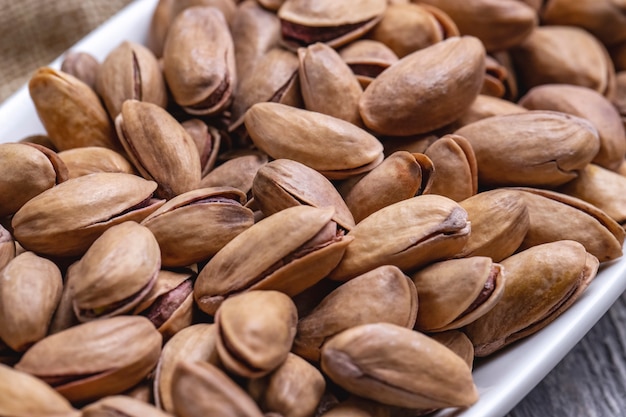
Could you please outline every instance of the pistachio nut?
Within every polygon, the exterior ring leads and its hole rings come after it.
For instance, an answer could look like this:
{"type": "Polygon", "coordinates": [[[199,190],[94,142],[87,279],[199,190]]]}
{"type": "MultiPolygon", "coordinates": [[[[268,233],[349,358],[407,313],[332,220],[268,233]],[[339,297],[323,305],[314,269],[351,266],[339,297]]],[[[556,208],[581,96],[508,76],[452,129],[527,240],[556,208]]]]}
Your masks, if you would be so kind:
{"type": "Polygon", "coordinates": [[[173,384],[173,375],[175,371],[177,363],[186,360],[207,362],[217,366],[219,362],[215,345],[217,336],[215,324],[198,323],[182,329],[166,342],[164,346],[155,371],[153,387],[154,397],[156,405],[167,412],[174,413],[173,384]]]}
{"type": "Polygon", "coordinates": [[[447,347],[419,332],[389,323],[375,323],[353,327],[338,334],[329,340],[322,348],[321,366],[324,373],[337,384],[351,393],[385,404],[409,408],[426,409],[452,407],[465,407],[477,402],[478,395],[470,370],[464,361],[447,347]]]}
{"type": "Polygon", "coordinates": [[[121,112],[123,102],[128,99],[150,102],[165,108],[167,102],[167,93],[161,69],[154,54],[146,47],[138,43],[129,41],[124,41],[108,53],[100,67],[96,82],[96,90],[103,101],[112,120],[121,112]]]}
{"type": "Polygon", "coordinates": [[[495,51],[508,49],[522,42],[538,24],[537,12],[521,1],[513,0],[473,0],[460,2],[453,0],[420,0],[420,2],[435,6],[450,16],[457,26],[460,34],[475,36],[481,40],[487,51],[495,51]]]}
{"type": "Polygon", "coordinates": [[[381,322],[386,322],[413,329],[418,311],[418,294],[412,280],[395,266],[384,265],[362,274],[343,284],[323,298],[317,307],[305,316],[300,318],[294,343],[293,352],[310,361],[319,362],[321,349],[326,341],[338,333],[349,328],[363,324],[381,322]]]}
{"type": "Polygon", "coordinates": [[[171,416],[155,407],[142,401],[123,395],[112,395],[101,399],[82,408],[82,417],[166,417],[171,416]]]}
{"type": "Polygon", "coordinates": [[[488,117],[460,128],[455,133],[468,139],[474,151],[477,160],[479,184],[486,186],[497,186],[512,185],[554,187],[576,178],[579,171],[592,161],[598,152],[600,145],[597,131],[590,122],[585,119],[560,112],[535,110],[521,113],[488,117]]]}
{"type": "Polygon", "coordinates": [[[3,394],[0,400],[0,415],[10,417],[78,417],[82,414],[77,410],[62,396],[41,380],[27,373],[16,370],[6,365],[0,364],[0,390],[3,394]]]}
{"type": "Polygon", "coordinates": [[[106,111],[95,92],[85,83],[73,76],[49,67],[41,67],[33,75],[28,84],[30,96],[35,106],[38,116],[55,148],[60,151],[73,148],[87,146],[100,146],[120,150],[120,146],[113,126],[106,111]]]}
{"type": "Polygon", "coordinates": [[[431,334],[430,337],[447,347],[461,357],[466,363],[470,369],[472,369],[474,360],[474,348],[471,341],[463,331],[459,330],[449,330],[431,334]]]}
{"type": "Polygon", "coordinates": [[[200,159],[197,148],[192,138],[178,121],[164,109],[154,104],[130,99],[123,103],[121,112],[116,118],[115,123],[118,134],[130,160],[138,171],[144,178],[155,181],[158,185],[157,194],[169,199],[179,194],[198,188],[201,176],[200,159]]]}
{"type": "Polygon", "coordinates": [[[524,239],[530,227],[529,211],[523,194],[515,190],[503,188],[481,192],[458,203],[467,211],[472,227],[472,231],[466,244],[457,257],[478,256],[487,256],[498,262],[513,254],[519,247],[524,239]]]}
{"type": "Polygon", "coordinates": [[[296,307],[290,297],[281,292],[275,291],[249,291],[226,299],[217,311],[215,318],[217,329],[216,347],[220,360],[229,371],[245,378],[256,378],[264,376],[273,371],[285,361],[292,346],[296,333],[296,328],[298,319],[296,307]]]}
{"type": "Polygon", "coordinates": [[[247,390],[263,411],[267,414],[288,417],[308,417],[313,416],[320,402],[326,387],[324,377],[318,369],[297,355],[289,353],[285,361],[280,366],[267,376],[250,380],[247,385],[247,390]]]}
{"type": "Polygon", "coordinates": [[[237,2],[234,0],[177,0],[172,7],[172,12],[174,17],[181,13],[184,10],[188,8],[197,6],[208,7],[213,7],[221,11],[227,23],[230,25],[233,19],[237,9],[237,2]]]}
{"type": "Polygon", "coordinates": [[[428,132],[442,127],[458,118],[461,113],[467,110],[481,90],[485,71],[485,49],[477,38],[465,36],[450,38],[405,56],[382,73],[368,85],[361,97],[359,105],[360,114],[366,126],[376,132],[385,135],[404,136],[428,132]]]}
{"type": "Polygon", "coordinates": [[[118,394],[140,382],[156,365],[161,349],[161,336],[150,322],[145,317],[129,316],[120,316],[83,323],[42,339],[30,348],[16,365],[15,369],[32,374],[49,384],[58,392],[72,402],[93,401],[108,395],[118,394]]]}
{"type": "Polygon", "coordinates": [[[44,254],[59,256],[81,256],[93,242],[109,227],[129,220],[140,221],[165,202],[152,199],[152,194],[156,188],[156,183],[130,174],[122,173],[96,173],[66,181],[40,194],[27,202],[11,219],[15,238],[25,249],[44,254]]]}
{"type": "Polygon", "coordinates": [[[253,196],[251,191],[253,182],[256,174],[261,167],[268,162],[268,156],[260,152],[254,152],[248,154],[236,156],[227,160],[216,167],[201,179],[200,188],[217,187],[227,186],[236,188],[243,192],[249,199],[253,196]]]}
{"type": "Polygon", "coordinates": [[[369,83],[392,64],[398,61],[397,55],[387,46],[381,42],[368,39],[359,39],[350,43],[339,50],[340,55],[353,72],[363,88],[366,88],[369,83]]]}
{"type": "Polygon", "coordinates": [[[580,173],[578,177],[562,186],[556,191],[567,194],[585,201],[595,206],[606,213],[623,227],[626,227],[626,176],[594,164],[588,164],[580,173]]]}
{"type": "Polygon", "coordinates": [[[287,208],[265,218],[239,234],[228,243],[209,261],[199,274],[194,287],[194,297],[200,309],[209,314],[213,315],[224,300],[235,294],[249,290],[262,289],[269,289],[282,291],[291,296],[296,295],[324,278],[339,262],[353,238],[344,236],[344,231],[337,227],[337,223],[331,220],[334,214],[334,208],[319,208],[304,205],[287,208]],[[267,249],[263,256],[256,256],[261,247],[267,249]]]}
{"type": "Polygon", "coordinates": [[[86,84],[95,91],[96,79],[100,66],[99,61],[90,53],[82,51],[69,51],[64,55],[60,70],[77,78],[86,84]]]}
{"type": "Polygon", "coordinates": [[[463,114],[463,115],[449,126],[448,127],[452,132],[464,126],[474,122],[480,120],[493,116],[519,113],[527,111],[525,107],[501,98],[480,94],[463,114]]]}
{"type": "Polygon", "coordinates": [[[323,114],[276,103],[256,103],[246,113],[244,119],[245,125],[255,145],[274,159],[286,158],[295,160],[319,171],[329,179],[341,179],[360,173],[369,171],[382,162],[383,156],[383,146],[375,137],[364,130],[346,121],[323,114]]]}
{"type": "Polygon", "coordinates": [[[14,214],[29,200],[43,192],[68,179],[69,175],[67,167],[55,152],[39,145],[20,143],[2,143],[0,147],[0,175],[2,179],[0,186],[0,218],[14,214]]]}
{"type": "Polygon", "coordinates": [[[335,212],[333,219],[343,229],[349,230],[355,225],[355,221],[350,210],[337,190],[329,180],[317,171],[299,162],[288,159],[276,159],[264,165],[258,170],[253,182],[252,191],[256,204],[265,215],[270,215],[286,208],[298,205],[308,205],[321,208],[334,206],[335,212]]]}
{"type": "Polygon", "coordinates": [[[520,188],[527,207],[530,221],[529,228],[519,249],[522,250],[544,243],[562,240],[573,240],[582,244],[588,252],[603,262],[618,258],[622,255],[622,247],[626,233],[622,227],[604,211],[578,198],[547,190],[528,188],[520,188]]]}
{"type": "Polygon", "coordinates": [[[219,130],[213,126],[208,125],[203,121],[199,119],[190,119],[181,123],[196,145],[200,157],[201,177],[207,174],[212,170],[215,165],[220,147],[222,136],[219,130]]]}
{"type": "Polygon", "coordinates": [[[428,266],[411,274],[411,278],[415,284],[419,297],[420,307],[417,313],[415,329],[425,332],[436,332],[460,328],[474,321],[494,307],[502,295],[506,280],[506,274],[501,265],[493,262],[491,258],[483,256],[472,256],[464,258],[442,261],[428,266]]]}
{"type": "Polygon", "coordinates": [[[350,68],[341,57],[338,52],[326,44],[318,42],[307,47],[298,49],[299,69],[299,80],[305,107],[308,110],[323,113],[349,122],[358,126],[362,124],[358,108],[359,99],[363,91],[360,84],[350,68]]]}
{"type": "Polygon", "coordinates": [[[442,195],[459,202],[474,195],[478,192],[478,169],[475,154],[468,140],[458,135],[450,134],[442,137],[434,142],[424,151],[424,155],[431,160],[434,167],[428,193],[442,195]]]}
{"type": "Polygon", "coordinates": [[[509,257],[501,262],[507,276],[504,293],[499,301],[489,312],[466,327],[465,332],[473,343],[476,356],[481,357],[490,355],[503,347],[532,334],[546,326],[570,306],[580,295],[595,276],[599,265],[597,258],[587,252],[579,242],[564,240],[534,246],[509,257]]]}
{"type": "Polygon", "coordinates": [[[236,88],[237,80],[233,42],[228,26],[223,14],[218,8],[195,6],[183,10],[172,22],[164,45],[163,58],[163,69],[165,78],[175,101],[188,113],[196,115],[210,115],[219,113],[230,104],[233,92],[236,88]]]}
{"type": "Polygon", "coordinates": [[[246,392],[221,370],[210,363],[199,361],[182,361],[176,364],[172,384],[172,393],[175,415],[182,417],[220,416],[227,417],[262,417],[263,414],[256,404],[246,392]]]}
{"type": "Polygon", "coordinates": [[[295,48],[319,42],[323,42],[334,48],[344,45],[360,37],[375,25],[382,17],[387,6],[387,0],[358,0],[347,3],[330,0],[319,0],[314,3],[304,0],[286,0],[277,12],[280,19],[283,41],[290,47],[295,48]]]}
{"type": "Polygon", "coordinates": [[[61,297],[63,283],[60,270],[54,263],[31,252],[24,252],[12,259],[0,272],[0,338],[13,350],[19,352],[25,351],[32,345],[46,336],[52,317],[61,297]]]}
{"type": "Polygon", "coordinates": [[[420,195],[393,204],[376,211],[356,225],[346,236],[354,239],[346,248],[345,253],[338,266],[327,276],[332,279],[344,281],[382,265],[394,265],[405,271],[416,269],[430,263],[455,256],[462,250],[470,233],[470,224],[465,210],[460,205],[446,197],[435,195],[420,195]]]}
{"type": "Polygon", "coordinates": [[[91,146],[87,147],[75,148],[64,151],[58,153],[58,157],[62,160],[68,170],[69,178],[74,178],[85,175],[98,172],[115,172],[131,174],[136,174],[135,170],[129,161],[119,153],[110,149],[99,147],[91,146]]]}
{"type": "Polygon", "coordinates": [[[16,255],[16,247],[15,242],[10,232],[1,225],[0,226],[0,270],[6,266],[16,255]]]}
{"type": "Polygon", "coordinates": [[[158,242],[148,228],[133,221],[128,221],[111,227],[102,233],[93,243],[80,260],[71,266],[68,271],[71,280],[70,289],[72,293],[74,311],[78,319],[83,322],[101,318],[117,316],[131,311],[150,291],[155,284],[161,264],[158,242]]]}

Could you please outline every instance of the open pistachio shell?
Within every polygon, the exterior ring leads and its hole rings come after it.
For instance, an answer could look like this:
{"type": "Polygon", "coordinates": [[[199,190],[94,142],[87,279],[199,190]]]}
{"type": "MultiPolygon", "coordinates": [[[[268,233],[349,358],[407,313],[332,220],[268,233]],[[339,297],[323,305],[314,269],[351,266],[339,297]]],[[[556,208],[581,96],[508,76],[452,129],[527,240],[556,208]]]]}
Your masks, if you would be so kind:
{"type": "Polygon", "coordinates": [[[136,172],[130,162],[118,152],[105,148],[104,147],[87,147],[75,148],[64,151],[58,153],[59,158],[64,162],[68,170],[69,178],[73,178],[98,172],[118,172],[132,174],[136,172]]]}
{"type": "Polygon", "coordinates": [[[368,39],[359,39],[347,45],[339,50],[339,54],[351,69],[363,88],[367,87],[371,81],[391,65],[398,61],[398,57],[391,49],[381,42],[368,39]]]}
{"type": "Polygon", "coordinates": [[[259,168],[268,162],[268,158],[266,154],[258,152],[236,156],[227,160],[216,167],[201,179],[200,188],[229,186],[236,188],[243,192],[246,196],[251,197],[251,190],[254,178],[259,168]]]}
{"type": "Polygon", "coordinates": [[[474,122],[488,117],[507,114],[511,114],[525,112],[526,108],[507,100],[501,98],[480,94],[476,98],[464,114],[451,125],[447,127],[453,131],[474,122]]]}
{"type": "Polygon", "coordinates": [[[95,90],[96,80],[99,68],[100,68],[100,62],[94,56],[87,52],[70,50],[64,56],[60,68],[62,72],[67,73],[81,80],[90,87],[95,90]]]}

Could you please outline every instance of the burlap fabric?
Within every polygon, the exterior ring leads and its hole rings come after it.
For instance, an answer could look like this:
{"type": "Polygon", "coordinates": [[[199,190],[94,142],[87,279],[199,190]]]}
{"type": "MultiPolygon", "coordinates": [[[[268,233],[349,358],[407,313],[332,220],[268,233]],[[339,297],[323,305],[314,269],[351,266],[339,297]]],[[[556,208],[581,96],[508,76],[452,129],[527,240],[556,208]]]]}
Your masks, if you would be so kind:
{"type": "Polygon", "coordinates": [[[26,83],[35,69],[52,61],[72,45],[133,0],[0,0],[0,104],[23,84],[26,83]]]}

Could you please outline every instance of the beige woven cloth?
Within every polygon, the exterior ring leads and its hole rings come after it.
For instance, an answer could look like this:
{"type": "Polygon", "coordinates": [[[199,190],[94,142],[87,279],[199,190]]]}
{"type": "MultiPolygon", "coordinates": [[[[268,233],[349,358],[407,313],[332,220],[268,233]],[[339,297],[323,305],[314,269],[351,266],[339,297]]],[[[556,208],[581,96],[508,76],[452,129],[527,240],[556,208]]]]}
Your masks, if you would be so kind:
{"type": "Polygon", "coordinates": [[[52,61],[67,49],[133,0],[0,0],[0,104],[27,81],[35,69],[52,61]]]}

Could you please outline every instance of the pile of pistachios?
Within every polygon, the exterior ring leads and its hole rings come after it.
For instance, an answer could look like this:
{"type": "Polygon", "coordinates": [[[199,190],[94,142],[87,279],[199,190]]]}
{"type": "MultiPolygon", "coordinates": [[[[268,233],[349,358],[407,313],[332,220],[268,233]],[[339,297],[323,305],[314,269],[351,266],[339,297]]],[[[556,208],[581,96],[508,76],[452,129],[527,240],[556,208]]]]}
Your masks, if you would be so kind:
{"type": "Polygon", "coordinates": [[[601,264],[621,258],[626,224],[626,6],[618,0],[160,0],[153,12],[146,45],[128,41],[115,46],[101,62],[87,51],[69,51],[60,69],[42,67],[31,76],[28,90],[46,132],[0,145],[0,411],[1,417],[80,416],[279,416],[288,417],[379,416],[394,417],[426,415],[441,409],[470,407],[480,396],[471,376],[474,358],[488,356],[544,328],[577,300],[594,279],[601,264]]]}

